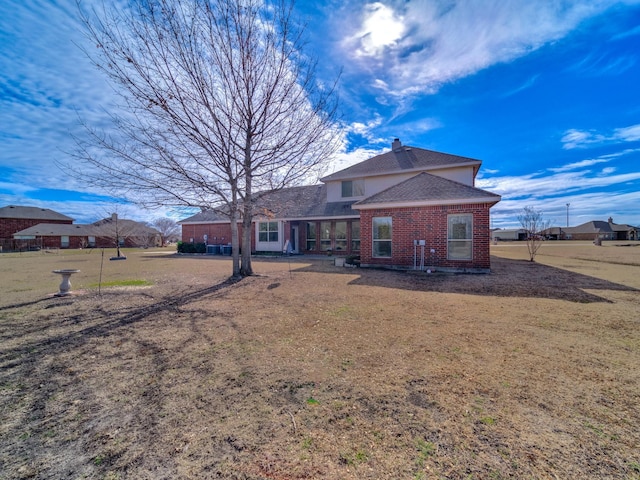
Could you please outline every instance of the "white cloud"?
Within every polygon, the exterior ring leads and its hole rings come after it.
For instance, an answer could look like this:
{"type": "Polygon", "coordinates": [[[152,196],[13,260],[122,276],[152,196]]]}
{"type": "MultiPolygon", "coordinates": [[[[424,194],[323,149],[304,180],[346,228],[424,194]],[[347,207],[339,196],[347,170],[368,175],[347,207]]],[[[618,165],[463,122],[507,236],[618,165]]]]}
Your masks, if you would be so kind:
{"type": "Polygon", "coordinates": [[[336,172],[380,154],[390,149],[386,146],[380,149],[364,148],[358,148],[349,152],[345,151],[342,152],[337,155],[335,160],[330,167],[327,175],[336,172]]]}
{"type": "Polygon", "coordinates": [[[378,2],[364,6],[365,10],[363,18],[362,27],[352,38],[359,46],[354,53],[357,56],[376,56],[382,54],[387,48],[395,45],[399,39],[403,36],[405,29],[404,19],[396,14],[392,9],[378,2]]]}
{"type": "Polygon", "coordinates": [[[540,76],[541,75],[537,74],[528,79],[527,81],[515,89],[512,90],[507,92],[502,95],[503,98],[509,97],[517,94],[523,91],[532,87],[540,76]]]}
{"type": "Polygon", "coordinates": [[[353,133],[361,136],[367,139],[368,142],[374,144],[384,142],[384,140],[372,134],[373,131],[382,124],[382,117],[376,113],[373,118],[365,123],[359,122],[354,122],[344,127],[345,133],[353,133]]]}
{"type": "Polygon", "coordinates": [[[568,129],[560,140],[563,144],[563,149],[567,149],[584,148],[596,144],[607,144],[625,142],[632,142],[640,140],[640,124],[614,129],[611,133],[605,134],[594,131],[587,131],[575,129],[568,129]]]}
{"type": "Polygon", "coordinates": [[[389,95],[401,96],[435,91],[443,84],[474,73],[495,64],[515,59],[564,36],[586,19],[598,15],[617,2],[613,0],[576,0],[560,2],[554,0],[531,2],[507,2],[500,0],[441,2],[416,0],[401,3],[396,2],[385,5],[378,2],[358,6],[351,2],[341,10],[342,16],[357,11],[347,20],[341,19],[346,24],[343,45],[345,55],[351,56],[358,65],[371,71],[380,85],[387,85],[389,95]]]}
{"type": "Polygon", "coordinates": [[[517,215],[521,213],[525,206],[531,206],[543,212],[544,219],[550,219],[553,226],[566,226],[567,204],[569,202],[569,225],[573,227],[592,220],[606,220],[611,216],[615,223],[640,226],[640,212],[629,211],[628,204],[640,203],[640,191],[617,193],[601,191],[563,195],[563,196],[534,199],[504,199],[492,209],[491,214],[493,228],[518,228],[517,215]],[[623,215],[619,212],[628,212],[623,215]]]}
{"type": "Polygon", "coordinates": [[[614,130],[613,139],[630,142],[632,141],[636,141],[640,140],[640,124],[636,124],[628,127],[620,128],[614,130]]]}
{"type": "Polygon", "coordinates": [[[581,168],[588,167],[601,163],[605,163],[611,160],[610,159],[600,158],[595,159],[590,159],[584,160],[577,162],[572,163],[559,167],[549,168],[548,170],[555,172],[561,172],[579,169],[581,168]]]}
{"type": "Polygon", "coordinates": [[[519,176],[511,176],[495,177],[478,179],[476,183],[477,187],[488,190],[508,198],[541,198],[563,194],[595,188],[603,188],[640,180],[640,172],[622,173],[615,175],[599,175],[593,176],[589,170],[577,172],[564,172],[548,175],[536,173],[519,176]]]}

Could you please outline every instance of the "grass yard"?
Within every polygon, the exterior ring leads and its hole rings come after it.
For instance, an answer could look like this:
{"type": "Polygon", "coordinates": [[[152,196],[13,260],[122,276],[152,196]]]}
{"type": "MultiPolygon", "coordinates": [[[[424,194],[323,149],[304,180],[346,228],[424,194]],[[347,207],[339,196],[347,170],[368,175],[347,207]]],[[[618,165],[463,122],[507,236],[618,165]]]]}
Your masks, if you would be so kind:
{"type": "Polygon", "coordinates": [[[640,244],[607,242],[601,247],[579,242],[546,242],[534,263],[527,262],[525,245],[513,242],[492,246],[492,275],[444,275],[334,267],[330,258],[255,259],[256,276],[234,283],[227,280],[232,268],[229,257],[175,256],[170,250],[127,250],[127,261],[111,261],[98,250],[0,254],[0,479],[310,479],[418,479],[585,478],[640,479],[640,244]],[[74,295],[54,298],[60,279],[54,269],[81,269],[71,279],[74,295]]]}

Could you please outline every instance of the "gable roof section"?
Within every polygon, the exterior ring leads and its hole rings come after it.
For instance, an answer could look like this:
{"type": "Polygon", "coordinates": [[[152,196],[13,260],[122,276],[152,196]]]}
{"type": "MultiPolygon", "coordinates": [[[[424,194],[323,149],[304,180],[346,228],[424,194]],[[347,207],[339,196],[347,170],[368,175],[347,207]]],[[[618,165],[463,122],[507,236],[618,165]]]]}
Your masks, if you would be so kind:
{"type": "MultiPolygon", "coordinates": [[[[117,220],[118,229],[125,236],[134,234],[143,235],[154,235],[159,234],[158,230],[141,222],[121,218],[117,220]]],[[[105,233],[115,232],[116,226],[115,218],[109,217],[95,222],[87,226],[92,226],[99,232],[105,233]]]]}
{"type": "Polygon", "coordinates": [[[93,236],[97,236],[96,228],[92,225],[80,224],[60,224],[40,223],[40,224],[30,227],[15,233],[13,238],[19,238],[25,236],[93,236]]]}
{"type": "Polygon", "coordinates": [[[462,166],[474,166],[474,176],[481,164],[480,160],[408,146],[401,147],[376,156],[352,166],[322,178],[323,182],[379,175],[428,170],[462,166]]]}
{"type": "Polygon", "coordinates": [[[69,217],[49,209],[37,207],[21,206],[10,205],[0,208],[0,218],[17,219],[27,219],[57,221],[73,221],[73,219],[69,217]]]}
{"type": "Polygon", "coordinates": [[[421,206],[438,205],[446,205],[468,203],[496,203],[502,199],[500,195],[427,173],[423,172],[411,178],[358,202],[354,205],[354,209],[368,209],[384,207],[421,206]]]}
{"type": "Polygon", "coordinates": [[[584,233],[599,233],[622,232],[633,230],[637,228],[630,225],[622,224],[615,224],[610,222],[597,220],[593,221],[590,221],[574,227],[567,227],[562,229],[567,233],[575,234],[584,233]]]}
{"type": "MultiPolygon", "coordinates": [[[[344,202],[327,202],[327,188],[325,184],[309,186],[292,187],[264,194],[256,203],[254,210],[256,217],[298,220],[329,217],[333,218],[344,217],[358,217],[359,213],[351,207],[356,201],[344,202]]],[[[180,224],[188,224],[228,222],[229,218],[222,214],[208,209],[178,222],[180,224]]]]}
{"type": "Polygon", "coordinates": [[[355,201],[341,202],[327,202],[327,187],[323,184],[310,186],[294,187],[277,191],[266,195],[257,202],[255,211],[259,216],[262,210],[265,216],[273,216],[278,218],[299,219],[330,217],[356,217],[360,214],[351,208],[355,201]]]}

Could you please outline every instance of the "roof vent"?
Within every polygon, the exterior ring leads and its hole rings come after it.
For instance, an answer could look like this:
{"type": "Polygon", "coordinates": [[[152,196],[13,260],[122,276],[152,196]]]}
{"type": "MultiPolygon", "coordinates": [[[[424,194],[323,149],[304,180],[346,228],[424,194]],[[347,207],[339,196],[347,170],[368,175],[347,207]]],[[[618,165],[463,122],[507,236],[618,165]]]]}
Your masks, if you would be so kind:
{"type": "Polygon", "coordinates": [[[399,138],[395,138],[393,142],[392,143],[392,150],[395,151],[399,150],[402,146],[401,141],[400,142],[399,138]]]}

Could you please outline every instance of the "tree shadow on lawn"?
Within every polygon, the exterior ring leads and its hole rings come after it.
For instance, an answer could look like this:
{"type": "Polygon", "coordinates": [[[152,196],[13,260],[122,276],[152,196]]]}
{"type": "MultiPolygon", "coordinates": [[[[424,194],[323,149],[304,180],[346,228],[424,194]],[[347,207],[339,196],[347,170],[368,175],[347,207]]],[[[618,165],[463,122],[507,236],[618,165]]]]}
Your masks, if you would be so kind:
{"type": "MultiPolygon", "coordinates": [[[[185,318],[181,308],[216,294],[238,282],[234,277],[216,285],[188,292],[174,292],[158,299],[145,295],[141,302],[128,306],[126,296],[141,298],[139,293],[104,295],[94,307],[90,297],[77,297],[78,303],[53,298],[31,314],[24,312],[24,306],[34,306],[41,302],[31,302],[3,307],[4,316],[0,316],[0,339],[14,343],[0,352],[0,411],[7,424],[0,437],[0,471],[11,472],[7,478],[64,478],[81,474],[91,476],[97,470],[106,474],[110,465],[124,452],[93,456],[108,439],[97,432],[111,428],[108,424],[118,412],[108,411],[104,419],[94,415],[102,409],[90,388],[85,386],[82,376],[72,372],[94,367],[91,362],[113,362],[114,367],[123,361],[117,355],[114,359],[91,356],[93,343],[126,342],[130,335],[126,327],[145,322],[161,327],[177,318],[185,318]],[[78,436],[76,441],[64,440],[65,435],[78,436]],[[83,436],[82,431],[91,431],[96,438],[83,436]],[[80,364],[70,363],[73,358],[85,359],[80,364]],[[64,400],[70,391],[76,393],[70,400],[64,400]],[[65,408],[50,406],[57,401],[65,408]],[[67,428],[64,435],[56,430],[67,428]]],[[[152,341],[136,339],[137,357],[153,356],[148,376],[154,380],[135,401],[141,410],[133,421],[142,425],[138,441],[151,449],[155,440],[155,425],[144,418],[154,419],[163,403],[156,384],[163,378],[168,364],[167,351],[152,341]]],[[[192,340],[205,335],[191,319],[192,340]]],[[[198,310],[189,311],[188,316],[199,316],[198,310]]],[[[233,320],[226,319],[225,323],[234,328],[233,320]]],[[[145,458],[144,448],[138,459],[145,458]]],[[[172,472],[164,477],[176,476],[172,472]]],[[[158,461],[154,455],[146,455],[158,461]]]]}
{"type": "Polygon", "coordinates": [[[611,303],[609,300],[585,290],[609,290],[631,292],[638,292],[638,289],[590,276],[525,260],[508,259],[491,256],[491,274],[455,274],[438,272],[430,274],[419,271],[399,271],[379,269],[343,269],[330,266],[324,261],[295,271],[321,271],[359,275],[349,284],[387,287],[418,291],[465,294],[487,296],[559,299],[578,303],[604,302],[611,303]]]}

